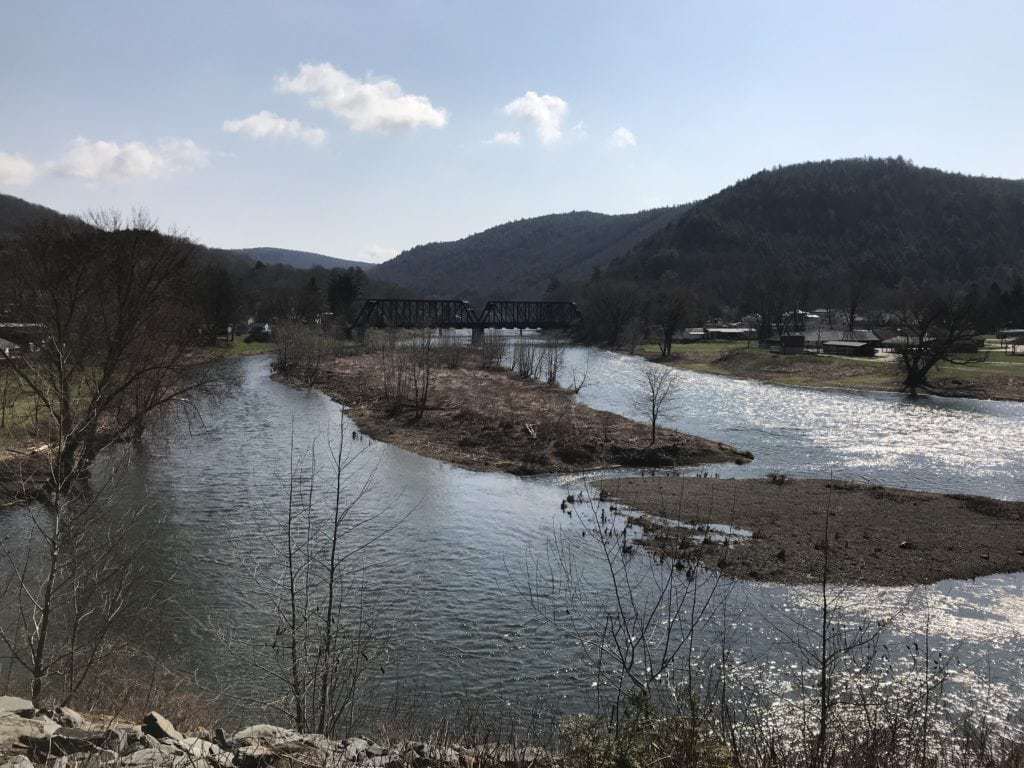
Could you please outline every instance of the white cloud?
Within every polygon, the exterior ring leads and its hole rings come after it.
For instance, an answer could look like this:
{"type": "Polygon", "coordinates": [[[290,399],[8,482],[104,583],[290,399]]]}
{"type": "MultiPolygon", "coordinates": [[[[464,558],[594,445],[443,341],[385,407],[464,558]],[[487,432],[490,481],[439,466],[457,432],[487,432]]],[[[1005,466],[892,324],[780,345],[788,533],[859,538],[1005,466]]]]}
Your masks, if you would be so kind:
{"type": "Polygon", "coordinates": [[[124,180],[136,178],[160,178],[180,172],[187,172],[209,165],[208,152],[189,139],[162,139],[154,148],[138,141],[122,144],[106,141],[92,141],[79,137],[72,142],[68,150],[60,160],[47,165],[48,170],[59,175],[68,176],[89,180],[124,180]]]}
{"type": "Polygon", "coordinates": [[[534,123],[538,136],[542,143],[549,144],[559,141],[563,136],[562,125],[569,108],[567,102],[559,97],[547,94],[540,95],[533,91],[529,91],[522,96],[505,105],[504,112],[511,116],[527,118],[534,123]]]}
{"type": "Polygon", "coordinates": [[[299,120],[285,118],[266,110],[260,112],[241,119],[223,121],[222,128],[225,132],[234,133],[241,133],[255,139],[260,139],[270,137],[280,137],[298,139],[312,146],[317,146],[323,143],[326,137],[326,132],[322,129],[315,127],[305,127],[299,120]]]}
{"type": "Polygon", "coordinates": [[[356,257],[356,260],[374,263],[381,263],[395,257],[400,252],[396,249],[390,248],[376,244],[371,244],[362,249],[356,257]]]}
{"type": "Polygon", "coordinates": [[[357,131],[379,130],[384,131],[392,128],[425,126],[439,128],[446,125],[448,117],[446,109],[434,107],[426,96],[405,93],[395,80],[357,80],[328,62],[316,65],[302,63],[295,77],[281,76],[277,78],[277,89],[281,92],[308,96],[313,107],[327,109],[347,122],[351,129],[357,131]]]}
{"type": "Polygon", "coordinates": [[[612,147],[617,148],[622,148],[635,147],[637,144],[636,136],[632,131],[624,127],[618,127],[611,135],[609,142],[612,147]]]}
{"type": "Polygon", "coordinates": [[[521,134],[517,131],[506,131],[504,132],[498,132],[489,140],[485,143],[495,144],[518,145],[521,143],[521,134]]]}
{"type": "Polygon", "coordinates": [[[36,168],[32,162],[20,155],[0,152],[0,186],[24,186],[30,184],[36,174],[36,168]]]}

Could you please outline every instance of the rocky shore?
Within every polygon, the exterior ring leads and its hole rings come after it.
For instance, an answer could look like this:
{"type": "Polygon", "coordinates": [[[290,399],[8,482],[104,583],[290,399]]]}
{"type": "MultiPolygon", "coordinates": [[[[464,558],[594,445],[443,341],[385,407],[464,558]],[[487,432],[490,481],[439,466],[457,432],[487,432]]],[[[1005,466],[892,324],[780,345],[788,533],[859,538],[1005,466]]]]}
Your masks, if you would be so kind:
{"type": "Polygon", "coordinates": [[[561,765],[559,758],[537,747],[513,747],[493,744],[472,746],[404,741],[385,745],[359,737],[331,739],[315,734],[304,734],[274,725],[253,725],[228,736],[221,728],[183,733],[156,711],[148,713],[140,723],[127,723],[115,718],[85,717],[67,707],[37,711],[27,699],[0,695],[0,768],[116,768],[121,765],[131,768],[321,768],[523,768],[561,765]]]}

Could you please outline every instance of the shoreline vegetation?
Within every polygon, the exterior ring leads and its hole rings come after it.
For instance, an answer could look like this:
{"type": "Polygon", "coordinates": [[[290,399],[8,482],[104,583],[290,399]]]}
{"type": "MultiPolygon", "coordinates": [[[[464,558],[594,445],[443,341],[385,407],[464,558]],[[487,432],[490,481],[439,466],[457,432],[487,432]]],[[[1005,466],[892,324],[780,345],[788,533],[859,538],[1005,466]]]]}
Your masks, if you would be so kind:
{"type": "MultiPolygon", "coordinates": [[[[451,366],[438,366],[430,371],[429,387],[424,408],[401,407],[383,393],[383,377],[393,376],[376,352],[362,352],[333,359],[322,365],[312,386],[346,406],[346,412],[366,435],[416,453],[473,470],[507,472],[522,476],[621,467],[655,467],[688,466],[725,462],[746,463],[754,457],[730,445],[658,427],[656,443],[650,444],[650,425],[578,403],[572,390],[520,376],[510,370],[473,365],[468,359],[451,366]]],[[[290,373],[281,377],[295,385],[304,386],[308,384],[290,373]]]]}
{"type": "Polygon", "coordinates": [[[926,584],[948,579],[963,579],[1024,570],[1024,502],[1010,502],[982,497],[919,492],[833,480],[797,480],[775,475],[762,479],[722,479],[706,477],[661,476],[599,480],[596,484],[604,497],[639,511],[628,520],[643,529],[643,545],[656,554],[681,561],[697,558],[731,578],[784,583],[821,583],[827,511],[831,580],[840,583],[886,586],[926,584]],[[739,530],[741,535],[723,543],[720,525],[739,530]]]}
{"type": "MultiPolygon", "coordinates": [[[[900,371],[897,361],[887,358],[862,358],[807,354],[783,355],[759,348],[754,341],[713,341],[674,345],[670,358],[661,358],[657,344],[643,344],[635,351],[651,361],[676,368],[780,385],[820,389],[895,392],[902,392],[900,371]]],[[[925,393],[938,396],[1013,401],[1024,401],[1024,355],[1010,355],[992,347],[985,349],[985,360],[956,365],[941,363],[931,377],[932,385],[925,393]]]]}

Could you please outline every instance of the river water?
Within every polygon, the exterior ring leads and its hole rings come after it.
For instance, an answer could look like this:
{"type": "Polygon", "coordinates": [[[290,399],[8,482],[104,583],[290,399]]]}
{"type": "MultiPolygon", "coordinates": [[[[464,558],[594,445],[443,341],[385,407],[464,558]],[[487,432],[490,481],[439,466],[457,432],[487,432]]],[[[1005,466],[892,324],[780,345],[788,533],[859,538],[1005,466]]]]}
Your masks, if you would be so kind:
{"type": "MultiPolygon", "coordinates": [[[[578,518],[562,513],[561,500],[584,487],[587,477],[524,478],[465,470],[357,436],[348,420],[339,431],[340,406],[318,392],[296,389],[271,380],[269,358],[253,357],[223,362],[221,372],[235,383],[201,407],[205,422],[169,439],[147,443],[124,474],[119,504],[148,503],[163,517],[151,532],[156,573],[173,580],[173,599],[160,634],[139,640],[212,687],[251,675],[244,653],[218,639],[221,629],[238,636],[267,636],[274,626],[267,606],[254,587],[253,570],[277,556],[271,533],[286,507],[288,468],[315,442],[322,456],[340,431],[346,435],[351,487],[373,476],[355,512],[351,541],[364,545],[355,559],[366,568],[363,583],[381,627],[391,638],[389,655],[374,674],[380,698],[412,700],[428,716],[443,706],[476,705],[492,710],[536,711],[548,720],[589,706],[594,672],[579,660],[572,634],[523,597],[531,564],[549,562],[553,541],[585,540],[578,518]]],[[[920,489],[1024,499],[1024,404],[940,399],[910,401],[900,395],[815,391],[766,385],[680,371],[680,408],[665,424],[752,451],[757,459],[747,466],[714,466],[709,472],[757,476],[773,470],[795,476],[840,476],[920,489]]],[[[894,619],[891,638],[920,637],[927,627],[931,643],[958,656],[962,706],[975,708],[980,695],[1001,718],[1014,715],[1024,698],[1024,670],[1017,649],[1024,647],[1024,574],[1007,574],[969,581],[948,581],[920,589],[860,590],[851,597],[864,615],[894,619]]],[[[790,674],[770,632],[780,618],[804,611],[813,595],[805,588],[739,583],[729,585],[729,622],[737,657],[750,662],[761,684],[790,674]]],[[[591,406],[631,416],[642,359],[575,347],[568,351],[562,378],[588,373],[580,400],[591,406]]],[[[5,518],[12,532],[29,524],[26,513],[5,518]]],[[[598,583],[600,566],[588,561],[598,583]]]]}

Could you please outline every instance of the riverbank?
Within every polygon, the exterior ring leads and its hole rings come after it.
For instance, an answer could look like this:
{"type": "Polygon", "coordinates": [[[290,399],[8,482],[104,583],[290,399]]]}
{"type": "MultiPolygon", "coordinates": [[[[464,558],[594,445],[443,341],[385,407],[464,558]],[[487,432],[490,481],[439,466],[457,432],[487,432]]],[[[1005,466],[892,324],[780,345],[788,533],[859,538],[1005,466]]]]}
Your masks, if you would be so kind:
{"type": "Polygon", "coordinates": [[[649,467],[686,466],[725,462],[745,463],[753,457],[731,446],[668,429],[657,429],[657,442],[651,447],[649,426],[609,412],[595,410],[577,402],[574,393],[556,385],[548,385],[518,377],[505,370],[474,367],[437,368],[432,371],[427,407],[419,418],[410,407],[399,407],[381,395],[381,362],[373,352],[335,359],[321,371],[315,387],[349,408],[349,414],[365,434],[419,454],[475,470],[502,471],[523,475],[566,472],[621,466],[649,467]]]}
{"type": "MultiPolygon", "coordinates": [[[[667,359],[661,358],[657,345],[644,345],[637,351],[653,361],[677,368],[784,385],[822,389],[837,388],[876,391],[902,391],[899,364],[892,357],[860,358],[817,354],[783,355],[759,348],[754,342],[727,341],[723,342],[699,342],[674,346],[672,355],[667,359]]],[[[930,378],[932,386],[927,392],[935,395],[999,400],[1024,401],[1024,355],[1010,355],[995,348],[986,350],[986,360],[961,365],[939,364],[930,378]]]]}
{"type": "Polygon", "coordinates": [[[252,725],[229,735],[219,728],[212,732],[206,727],[181,731],[159,712],[149,712],[137,724],[112,716],[85,717],[65,706],[49,710],[36,710],[28,700],[10,696],[0,696],[0,768],[31,768],[35,766],[73,766],[99,768],[103,766],[127,766],[131,768],[264,768],[271,766],[347,766],[399,768],[427,766],[480,766],[507,767],[563,765],[561,759],[538,747],[494,743],[471,746],[440,740],[430,743],[405,739],[385,743],[358,737],[332,739],[318,734],[303,733],[270,724],[252,725]]]}
{"type": "Polygon", "coordinates": [[[1024,570],[1024,502],[1007,502],[982,497],[935,494],[825,480],[794,480],[777,476],[772,479],[721,479],[697,477],[647,477],[602,480],[596,484],[604,493],[636,510],[674,522],[661,521],[641,514],[633,519],[644,529],[644,544],[654,552],[673,558],[695,558],[733,578],[790,583],[813,583],[821,580],[827,509],[829,513],[830,579],[837,582],[888,586],[932,583],[945,579],[966,579],[992,574],[1024,570]],[[734,527],[750,534],[724,543],[702,531],[679,526],[679,522],[698,526],[721,525],[734,527]]]}

